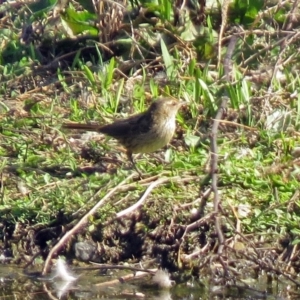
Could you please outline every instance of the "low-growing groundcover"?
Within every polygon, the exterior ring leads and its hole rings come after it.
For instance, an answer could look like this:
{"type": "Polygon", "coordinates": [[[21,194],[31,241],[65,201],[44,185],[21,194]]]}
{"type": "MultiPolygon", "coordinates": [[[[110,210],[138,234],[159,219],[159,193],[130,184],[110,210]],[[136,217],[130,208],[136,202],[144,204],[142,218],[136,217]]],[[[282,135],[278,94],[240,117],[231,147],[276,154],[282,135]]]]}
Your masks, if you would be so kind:
{"type": "Polygon", "coordinates": [[[2,260],[25,264],[30,259],[45,258],[64,233],[69,230],[97,203],[110,192],[114,192],[80,230],[69,239],[59,253],[75,258],[74,244],[87,240],[97,246],[92,258],[98,262],[119,263],[125,261],[133,263],[155,257],[159,267],[202,278],[206,275],[217,282],[221,279],[228,284],[238,283],[242,285],[245,279],[260,276],[264,270],[272,278],[283,274],[283,279],[298,286],[299,246],[299,150],[300,144],[299,123],[300,109],[298,64],[299,28],[298,3],[292,0],[281,3],[250,1],[244,6],[240,0],[220,6],[193,1],[128,1],[102,1],[100,6],[85,5],[79,1],[71,1],[65,8],[52,1],[33,4],[1,4],[1,51],[0,122],[1,192],[0,215],[2,260]],[[145,110],[154,98],[167,95],[184,100],[186,104],[177,115],[177,129],[171,144],[156,153],[136,156],[137,166],[143,174],[141,179],[135,172],[122,149],[115,141],[98,134],[62,130],[61,126],[64,121],[108,123],[145,110]],[[212,125],[223,95],[230,96],[216,136],[218,147],[217,189],[220,201],[217,205],[211,192],[212,125]],[[137,202],[149,187],[143,205],[119,218],[118,213],[137,202]],[[232,56],[225,56],[232,36],[237,38],[232,56]],[[224,67],[230,66],[230,80],[224,80],[224,67]]]}

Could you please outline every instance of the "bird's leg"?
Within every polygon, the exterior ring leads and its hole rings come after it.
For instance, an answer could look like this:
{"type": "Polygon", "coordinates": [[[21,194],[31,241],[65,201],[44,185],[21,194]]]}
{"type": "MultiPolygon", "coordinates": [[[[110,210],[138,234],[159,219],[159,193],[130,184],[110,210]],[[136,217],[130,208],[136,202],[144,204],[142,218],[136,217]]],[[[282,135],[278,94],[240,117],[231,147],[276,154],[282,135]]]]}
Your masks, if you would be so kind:
{"type": "Polygon", "coordinates": [[[133,152],[127,151],[127,155],[128,159],[132,164],[133,168],[136,170],[139,175],[140,179],[142,178],[142,174],[136,165],[136,164],[133,158],[132,153],[133,152]]]}

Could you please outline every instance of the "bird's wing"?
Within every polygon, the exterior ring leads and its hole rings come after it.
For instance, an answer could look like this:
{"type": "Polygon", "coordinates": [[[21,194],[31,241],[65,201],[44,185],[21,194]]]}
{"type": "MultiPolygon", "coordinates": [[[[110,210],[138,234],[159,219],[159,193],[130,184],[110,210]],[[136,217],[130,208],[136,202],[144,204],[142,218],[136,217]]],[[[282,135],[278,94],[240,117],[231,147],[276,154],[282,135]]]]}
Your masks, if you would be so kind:
{"type": "Polygon", "coordinates": [[[122,120],[116,120],[114,123],[102,126],[99,130],[99,131],[103,133],[111,136],[117,139],[118,139],[134,134],[140,134],[149,131],[149,129],[151,122],[151,116],[150,114],[140,113],[142,114],[135,115],[126,119],[122,120]]]}

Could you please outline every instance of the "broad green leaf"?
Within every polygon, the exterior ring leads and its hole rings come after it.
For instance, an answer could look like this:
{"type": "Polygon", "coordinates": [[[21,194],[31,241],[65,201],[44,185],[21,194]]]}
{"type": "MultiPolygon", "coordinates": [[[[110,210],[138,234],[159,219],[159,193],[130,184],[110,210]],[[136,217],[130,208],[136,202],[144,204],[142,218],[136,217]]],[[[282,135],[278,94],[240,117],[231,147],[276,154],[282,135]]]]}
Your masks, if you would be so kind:
{"type": "Polygon", "coordinates": [[[98,30],[95,26],[91,25],[95,20],[96,22],[96,16],[86,11],[77,12],[76,10],[70,7],[65,10],[65,11],[61,16],[62,22],[67,31],[71,30],[74,35],[83,33],[88,34],[95,36],[98,35],[98,30]]]}

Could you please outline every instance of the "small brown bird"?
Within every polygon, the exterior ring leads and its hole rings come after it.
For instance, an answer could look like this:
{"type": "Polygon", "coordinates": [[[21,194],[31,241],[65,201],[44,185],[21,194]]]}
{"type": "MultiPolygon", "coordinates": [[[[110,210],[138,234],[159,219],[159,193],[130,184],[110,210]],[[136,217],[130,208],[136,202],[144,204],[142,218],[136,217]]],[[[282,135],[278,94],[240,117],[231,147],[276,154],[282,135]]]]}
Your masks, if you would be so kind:
{"type": "Polygon", "coordinates": [[[133,153],[146,153],[155,151],[165,146],[172,138],[176,128],[176,124],[175,120],[177,112],[182,103],[175,99],[171,98],[160,98],[160,99],[152,103],[146,111],[132,116],[125,119],[121,119],[107,125],[88,124],[70,123],[64,123],[62,128],[71,129],[77,129],[100,132],[116,139],[126,148],[128,158],[133,164],[135,166],[132,156],[133,153]]]}

